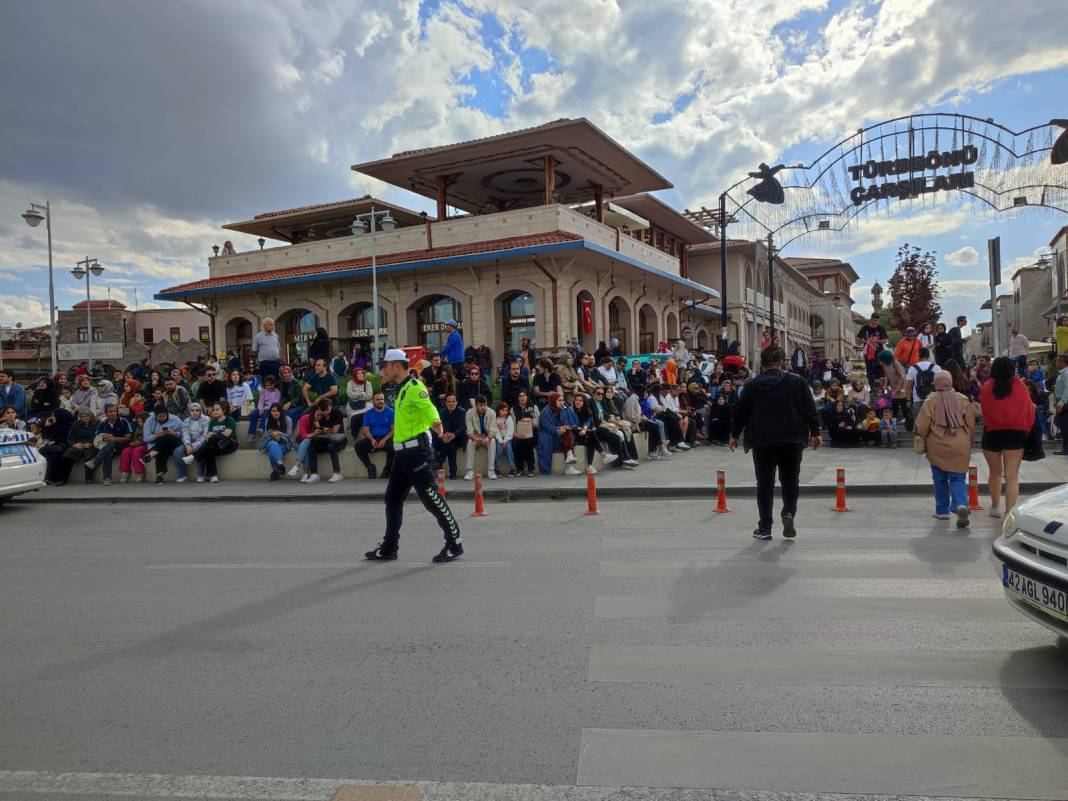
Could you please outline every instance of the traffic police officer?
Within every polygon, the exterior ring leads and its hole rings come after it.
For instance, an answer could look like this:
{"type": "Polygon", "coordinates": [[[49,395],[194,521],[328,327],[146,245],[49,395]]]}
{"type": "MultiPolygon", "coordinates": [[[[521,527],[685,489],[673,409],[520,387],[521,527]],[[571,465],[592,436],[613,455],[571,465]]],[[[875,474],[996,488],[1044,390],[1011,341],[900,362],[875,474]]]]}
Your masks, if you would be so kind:
{"type": "Polygon", "coordinates": [[[388,349],[385,354],[382,367],[382,379],[400,384],[395,402],[394,435],[391,446],[397,451],[385,493],[386,515],[386,529],[382,543],[364,556],[369,560],[396,560],[405,498],[413,486],[424,506],[436,519],[444,534],[445,546],[433,559],[434,563],[450,562],[463,554],[459,528],[450,508],[438,492],[432,468],[433,454],[429,429],[441,435],[442,427],[438,413],[424,384],[408,374],[408,355],[401,349],[388,349]]]}

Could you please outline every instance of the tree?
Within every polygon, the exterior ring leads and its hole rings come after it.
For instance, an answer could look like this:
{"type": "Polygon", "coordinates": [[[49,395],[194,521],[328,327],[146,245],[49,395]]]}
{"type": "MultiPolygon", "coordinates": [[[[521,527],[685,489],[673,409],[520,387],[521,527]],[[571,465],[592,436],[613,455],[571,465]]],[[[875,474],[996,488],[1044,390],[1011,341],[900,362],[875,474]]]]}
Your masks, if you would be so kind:
{"type": "Polygon", "coordinates": [[[924,324],[937,322],[941,316],[942,310],[939,301],[941,290],[937,284],[937,267],[934,252],[922,250],[905,242],[897,252],[895,270],[888,282],[890,301],[890,327],[901,331],[910,325],[919,328],[924,324]]]}

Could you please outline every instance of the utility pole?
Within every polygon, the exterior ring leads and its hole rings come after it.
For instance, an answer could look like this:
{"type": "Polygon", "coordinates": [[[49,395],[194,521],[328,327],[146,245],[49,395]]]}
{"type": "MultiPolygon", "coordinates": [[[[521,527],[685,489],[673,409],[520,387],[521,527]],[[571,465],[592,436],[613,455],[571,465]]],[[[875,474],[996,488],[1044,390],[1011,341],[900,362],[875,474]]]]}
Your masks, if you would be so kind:
{"type": "Polygon", "coordinates": [[[721,275],[721,346],[720,353],[721,357],[727,354],[728,342],[728,305],[727,282],[727,229],[726,192],[720,194],[719,218],[720,228],[720,251],[721,257],[720,261],[721,275]]]}

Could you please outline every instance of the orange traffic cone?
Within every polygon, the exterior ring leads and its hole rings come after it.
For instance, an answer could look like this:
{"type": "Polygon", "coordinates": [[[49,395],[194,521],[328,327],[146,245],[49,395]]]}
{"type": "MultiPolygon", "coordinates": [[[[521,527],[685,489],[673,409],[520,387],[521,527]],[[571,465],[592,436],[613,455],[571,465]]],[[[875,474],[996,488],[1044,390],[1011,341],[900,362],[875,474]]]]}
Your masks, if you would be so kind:
{"type": "Polygon", "coordinates": [[[439,468],[437,471],[437,479],[438,493],[442,499],[446,499],[445,472],[443,468],[439,468]]]}
{"type": "Polygon", "coordinates": [[[836,484],[836,504],[831,510],[837,512],[847,512],[852,510],[846,504],[845,475],[845,468],[837,467],[836,484]]]}
{"type": "Polygon", "coordinates": [[[978,488],[977,465],[969,465],[968,476],[968,508],[971,510],[981,510],[985,508],[980,502],[978,488]]]}
{"type": "Polygon", "coordinates": [[[597,505],[597,495],[595,475],[591,468],[587,468],[587,492],[588,510],[583,514],[588,515],[600,515],[597,505]]]}
{"type": "Polygon", "coordinates": [[[717,513],[725,513],[731,511],[727,504],[725,485],[725,475],[726,471],[723,469],[717,469],[717,504],[714,510],[717,513]]]}
{"type": "Polygon", "coordinates": [[[482,476],[480,473],[475,473],[475,480],[474,488],[475,496],[475,509],[471,517],[480,517],[487,516],[484,507],[482,476]]]}

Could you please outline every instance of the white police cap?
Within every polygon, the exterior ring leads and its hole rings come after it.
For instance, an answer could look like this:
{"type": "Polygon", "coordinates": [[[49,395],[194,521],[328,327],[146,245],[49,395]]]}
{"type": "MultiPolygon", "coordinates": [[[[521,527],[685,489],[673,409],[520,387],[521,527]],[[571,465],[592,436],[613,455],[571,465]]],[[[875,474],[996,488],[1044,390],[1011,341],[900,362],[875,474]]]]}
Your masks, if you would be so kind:
{"type": "Polygon", "coordinates": [[[387,349],[382,360],[383,363],[398,361],[401,362],[408,363],[409,359],[408,355],[404,350],[397,348],[393,348],[391,349],[387,349]]]}

